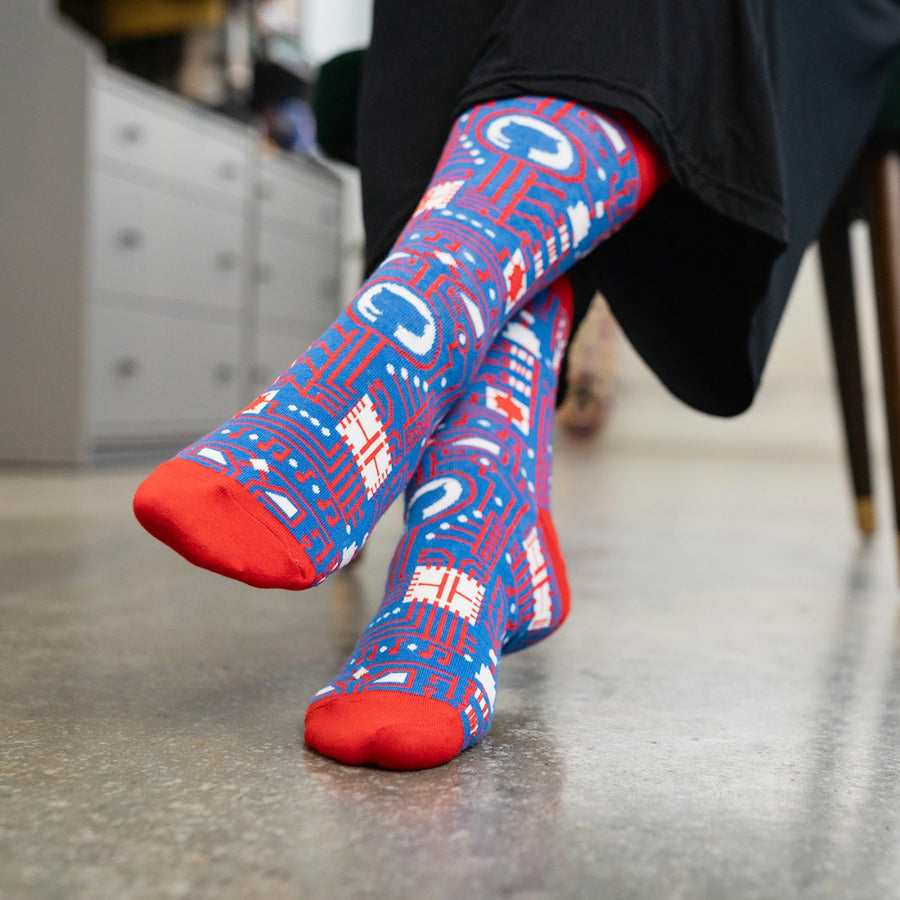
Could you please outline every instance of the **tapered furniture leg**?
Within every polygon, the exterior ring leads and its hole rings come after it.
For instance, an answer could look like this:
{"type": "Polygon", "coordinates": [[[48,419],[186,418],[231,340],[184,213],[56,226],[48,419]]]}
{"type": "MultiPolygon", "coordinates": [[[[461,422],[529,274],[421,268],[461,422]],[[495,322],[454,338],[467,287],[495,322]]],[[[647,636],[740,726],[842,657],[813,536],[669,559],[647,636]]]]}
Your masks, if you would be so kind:
{"type": "Polygon", "coordinates": [[[842,412],[846,444],[856,505],[857,524],[862,534],[868,536],[874,532],[875,524],[864,396],[849,234],[849,212],[844,204],[837,202],[830,212],[819,235],[819,254],[823,277],[837,382],[842,412]]]}
{"type": "Polygon", "coordinates": [[[894,149],[879,149],[873,156],[868,166],[867,179],[867,192],[868,217],[870,224],[886,409],[894,504],[895,533],[898,537],[897,548],[900,560],[900,154],[894,149]]]}

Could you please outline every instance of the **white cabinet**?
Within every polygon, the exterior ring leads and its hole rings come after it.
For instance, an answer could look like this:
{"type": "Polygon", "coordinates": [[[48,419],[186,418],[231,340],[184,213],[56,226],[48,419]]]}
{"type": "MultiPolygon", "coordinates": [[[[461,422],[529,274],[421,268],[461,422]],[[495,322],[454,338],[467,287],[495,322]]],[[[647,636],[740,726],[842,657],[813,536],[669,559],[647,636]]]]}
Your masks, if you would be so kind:
{"type": "Polygon", "coordinates": [[[258,192],[261,200],[261,212],[264,228],[305,228],[310,235],[323,236],[329,232],[336,237],[340,222],[340,208],[334,201],[334,196],[320,180],[289,165],[285,158],[269,157],[261,161],[258,192]]]}
{"type": "Polygon", "coordinates": [[[165,298],[216,309],[238,310],[242,304],[242,270],[245,264],[245,221],[241,215],[212,207],[188,195],[181,195],[98,169],[94,174],[90,232],[91,246],[90,259],[95,295],[135,294],[165,298]]]}
{"type": "Polygon", "coordinates": [[[239,367],[241,334],[238,325],[186,319],[159,312],[98,307],[91,310],[87,415],[93,437],[98,441],[137,440],[155,442],[209,430],[236,411],[239,401],[239,367]]]}
{"type": "Polygon", "coordinates": [[[276,327],[283,321],[321,322],[323,311],[336,309],[338,294],[337,275],[329,248],[320,242],[304,241],[299,237],[263,231],[260,236],[258,277],[259,315],[263,323],[276,327]]]}
{"type": "Polygon", "coordinates": [[[320,329],[313,334],[313,329],[300,327],[294,330],[286,329],[280,331],[260,329],[254,335],[254,356],[258,360],[253,373],[256,389],[260,392],[293,363],[319,336],[324,329],[320,329]]]}
{"type": "Polygon", "coordinates": [[[195,193],[204,193],[240,204],[243,200],[251,175],[251,161],[244,141],[235,139],[235,129],[228,123],[218,121],[208,113],[187,107],[162,94],[149,90],[136,95],[127,80],[114,77],[115,74],[98,68],[92,96],[91,127],[96,157],[102,161],[127,166],[134,173],[143,173],[183,187],[195,193]]]}
{"type": "Polygon", "coordinates": [[[204,433],[245,405],[311,343],[337,315],[342,197],[339,179],[322,164],[261,149],[255,132],[107,68],[88,44],[49,13],[24,9],[10,14],[14,20],[0,37],[0,46],[13,71],[0,84],[0,108],[6,109],[0,184],[4,215],[0,217],[0,367],[9,390],[0,393],[0,419],[12,426],[0,433],[0,461],[80,463],[109,453],[171,451],[204,433]],[[27,99],[15,85],[31,83],[27,99]]]}

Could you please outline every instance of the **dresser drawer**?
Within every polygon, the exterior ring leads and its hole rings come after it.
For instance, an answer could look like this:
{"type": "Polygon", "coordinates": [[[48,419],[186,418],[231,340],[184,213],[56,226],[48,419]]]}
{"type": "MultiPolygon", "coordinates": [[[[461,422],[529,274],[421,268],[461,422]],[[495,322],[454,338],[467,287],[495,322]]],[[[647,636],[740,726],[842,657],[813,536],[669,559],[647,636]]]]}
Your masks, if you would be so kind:
{"type": "Polygon", "coordinates": [[[272,318],[330,323],[338,314],[339,281],[337,247],[320,245],[270,232],[260,234],[259,259],[256,274],[258,285],[258,310],[262,319],[272,318]]]}
{"type": "Polygon", "coordinates": [[[267,229],[292,224],[300,225],[311,235],[321,234],[326,242],[334,239],[340,225],[340,186],[330,175],[310,167],[306,169],[299,160],[295,165],[280,159],[262,159],[260,166],[258,190],[260,201],[262,228],[267,229]]]}
{"type": "Polygon", "coordinates": [[[90,436],[94,438],[154,436],[155,432],[199,434],[232,416],[245,398],[240,396],[240,333],[237,325],[187,320],[137,311],[90,307],[88,420],[90,436]]]}
{"type": "Polygon", "coordinates": [[[140,294],[197,303],[219,308],[238,309],[241,300],[243,235],[243,221],[239,216],[104,172],[95,173],[91,237],[93,286],[96,291],[140,294]]]}
{"type": "Polygon", "coordinates": [[[203,192],[211,192],[239,203],[246,194],[250,171],[249,138],[213,121],[200,109],[182,110],[177,101],[158,97],[149,90],[101,81],[93,90],[92,131],[94,151],[97,157],[126,165],[203,192]]]}
{"type": "Polygon", "coordinates": [[[261,330],[255,334],[253,353],[254,363],[251,369],[251,380],[254,391],[260,392],[264,390],[278,377],[321,336],[328,324],[307,323],[293,328],[276,331],[261,330]]]}

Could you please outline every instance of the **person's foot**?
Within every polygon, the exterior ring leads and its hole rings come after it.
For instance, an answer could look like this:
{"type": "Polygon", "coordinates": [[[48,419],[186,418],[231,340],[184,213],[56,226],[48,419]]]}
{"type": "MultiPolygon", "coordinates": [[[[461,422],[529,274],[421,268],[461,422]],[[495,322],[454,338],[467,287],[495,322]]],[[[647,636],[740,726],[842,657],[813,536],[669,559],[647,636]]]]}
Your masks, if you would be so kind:
{"type": "Polygon", "coordinates": [[[525,648],[553,632],[568,614],[569,596],[564,565],[548,509],[553,411],[556,376],[571,317],[571,295],[563,278],[519,313],[498,337],[465,399],[458,403],[432,437],[407,492],[407,527],[392,560],[385,600],[339,675],[316,695],[305,717],[305,738],[309,746],[344,763],[400,769],[425,768],[445,763],[484,736],[493,715],[498,661],[501,654],[525,648]]]}
{"type": "Polygon", "coordinates": [[[579,439],[593,438],[602,432],[608,421],[615,398],[617,361],[618,327],[603,297],[598,294],[594,298],[585,317],[580,323],[570,344],[567,356],[568,391],[565,400],[557,411],[557,422],[570,434],[579,439]]]}
{"type": "Polygon", "coordinates": [[[612,401],[612,391],[599,380],[589,376],[583,376],[570,383],[565,402],[560,408],[557,415],[558,422],[568,433],[580,439],[592,438],[603,430],[608,420],[612,401]]]}

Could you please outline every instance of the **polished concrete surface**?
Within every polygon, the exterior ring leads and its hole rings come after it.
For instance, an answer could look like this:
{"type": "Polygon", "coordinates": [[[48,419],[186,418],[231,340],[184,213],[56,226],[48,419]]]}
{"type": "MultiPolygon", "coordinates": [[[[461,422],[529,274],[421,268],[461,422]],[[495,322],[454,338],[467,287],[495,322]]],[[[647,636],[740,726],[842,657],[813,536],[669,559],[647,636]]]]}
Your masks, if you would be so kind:
{"type": "Polygon", "coordinates": [[[496,720],[485,741],[444,768],[405,774],[342,767],[303,748],[300,723],[308,699],[336,671],[376,604],[397,527],[396,513],[376,534],[363,563],[306,595],[257,591],[192,568],[141,532],[130,516],[129,499],[143,467],[85,472],[0,471],[0,896],[7,898],[665,898],[900,898],[900,596],[889,528],[866,547],[853,534],[842,461],[833,450],[779,453],[776,443],[689,442],[675,405],[671,445],[638,439],[624,398],[610,438],[601,446],[558,443],[555,507],[575,604],[569,623],[544,645],[503,660],[496,720]]]}

